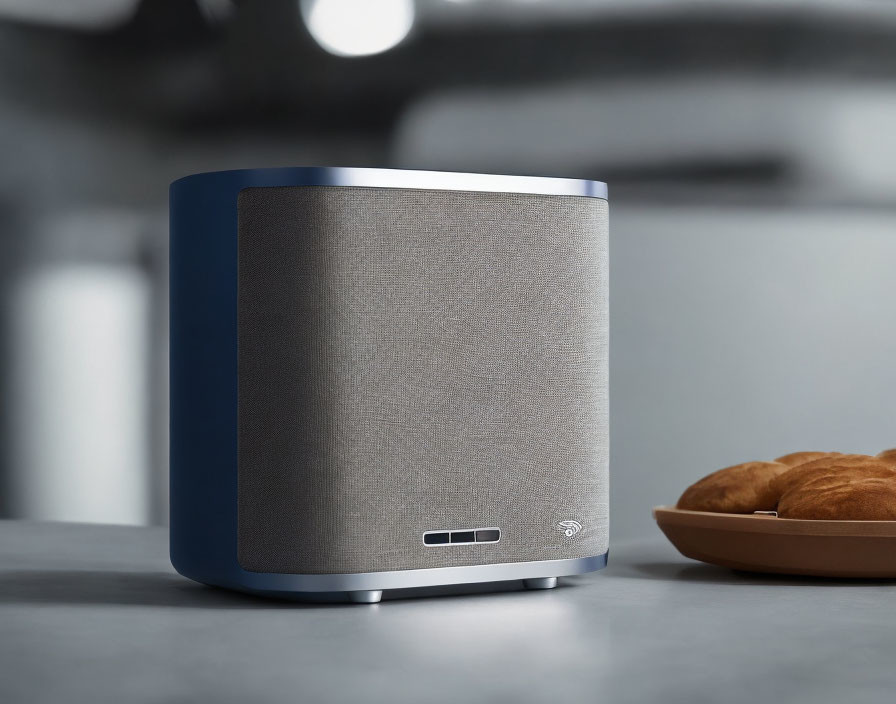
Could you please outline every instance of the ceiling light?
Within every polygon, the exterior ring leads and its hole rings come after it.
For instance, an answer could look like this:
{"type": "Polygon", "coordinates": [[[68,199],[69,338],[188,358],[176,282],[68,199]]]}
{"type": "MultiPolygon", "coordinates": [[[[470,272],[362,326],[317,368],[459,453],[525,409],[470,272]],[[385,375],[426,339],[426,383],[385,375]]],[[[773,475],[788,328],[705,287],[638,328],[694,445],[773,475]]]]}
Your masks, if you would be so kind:
{"type": "Polygon", "coordinates": [[[300,5],[303,18],[311,35],[322,48],[335,55],[348,57],[378,54],[395,46],[407,36],[413,26],[415,10],[413,0],[301,0],[300,5]]]}

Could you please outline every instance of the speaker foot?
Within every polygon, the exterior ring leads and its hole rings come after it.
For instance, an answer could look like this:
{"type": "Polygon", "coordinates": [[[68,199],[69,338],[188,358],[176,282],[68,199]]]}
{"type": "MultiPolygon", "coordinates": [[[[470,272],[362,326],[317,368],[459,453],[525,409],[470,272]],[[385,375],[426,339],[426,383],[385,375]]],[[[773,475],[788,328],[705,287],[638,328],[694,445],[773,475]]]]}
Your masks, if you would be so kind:
{"type": "Polygon", "coordinates": [[[524,579],[523,581],[525,588],[530,590],[543,589],[551,589],[557,586],[557,577],[548,577],[546,578],[538,578],[524,579]]]}
{"type": "Polygon", "coordinates": [[[348,592],[349,600],[354,603],[372,604],[379,603],[382,597],[382,590],[366,590],[364,591],[354,591],[348,592]]]}

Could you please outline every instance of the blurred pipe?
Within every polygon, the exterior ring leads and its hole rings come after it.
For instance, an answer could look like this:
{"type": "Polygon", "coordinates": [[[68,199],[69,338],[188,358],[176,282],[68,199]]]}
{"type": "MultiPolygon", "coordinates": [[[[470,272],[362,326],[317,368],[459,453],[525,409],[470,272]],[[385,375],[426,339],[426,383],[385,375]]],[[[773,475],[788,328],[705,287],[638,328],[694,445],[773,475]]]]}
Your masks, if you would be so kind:
{"type": "MultiPolygon", "coordinates": [[[[778,201],[808,199],[886,206],[896,205],[896,142],[889,127],[896,122],[896,92],[891,81],[801,80],[708,74],[649,80],[572,82],[561,85],[521,89],[462,89],[433,94],[410,107],[399,122],[394,139],[393,163],[400,167],[458,170],[483,170],[593,177],[610,180],[620,173],[635,181],[641,172],[646,181],[655,180],[658,170],[667,186],[680,195],[688,169],[705,164],[752,173],[757,165],[767,164],[770,176],[765,195],[778,201]]],[[[705,200],[707,187],[716,186],[712,174],[708,182],[689,186],[694,197],[705,200]]],[[[735,190],[752,201],[759,194],[737,183],[735,190]]]]}

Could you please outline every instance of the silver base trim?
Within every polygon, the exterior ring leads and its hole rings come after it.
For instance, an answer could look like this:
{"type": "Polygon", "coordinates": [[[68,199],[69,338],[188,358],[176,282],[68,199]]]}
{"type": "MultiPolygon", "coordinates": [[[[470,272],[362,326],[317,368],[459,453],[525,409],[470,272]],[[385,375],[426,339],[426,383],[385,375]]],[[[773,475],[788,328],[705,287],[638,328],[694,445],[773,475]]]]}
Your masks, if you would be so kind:
{"type": "Polygon", "coordinates": [[[600,555],[580,558],[467,566],[365,573],[307,575],[242,572],[241,583],[236,588],[255,592],[278,593],[309,592],[358,592],[517,580],[532,580],[581,574],[601,569],[607,565],[607,553],[600,555]]]}

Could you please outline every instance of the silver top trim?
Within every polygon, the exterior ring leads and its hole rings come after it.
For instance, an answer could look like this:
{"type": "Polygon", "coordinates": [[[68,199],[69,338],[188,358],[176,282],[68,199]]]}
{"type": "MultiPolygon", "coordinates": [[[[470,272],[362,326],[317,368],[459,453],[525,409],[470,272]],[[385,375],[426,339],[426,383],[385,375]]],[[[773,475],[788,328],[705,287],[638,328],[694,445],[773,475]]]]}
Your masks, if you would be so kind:
{"type": "Polygon", "coordinates": [[[275,185],[270,182],[282,177],[283,185],[319,185],[442,190],[506,193],[523,193],[549,195],[594,197],[607,200],[608,196],[607,185],[603,182],[581,179],[418,170],[356,167],[289,167],[272,169],[247,169],[196,174],[179,180],[228,175],[245,180],[245,187],[275,185]]]}
{"type": "Polygon", "coordinates": [[[340,185],[353,186],[376,186],[380,187],[492,192],[512,192],[554,195],[588,196],[607,198],[607,184],[594,181],[560,178],[429,171],[365,168],[333,168],[333,175],[339,179],[340,185]]]}

